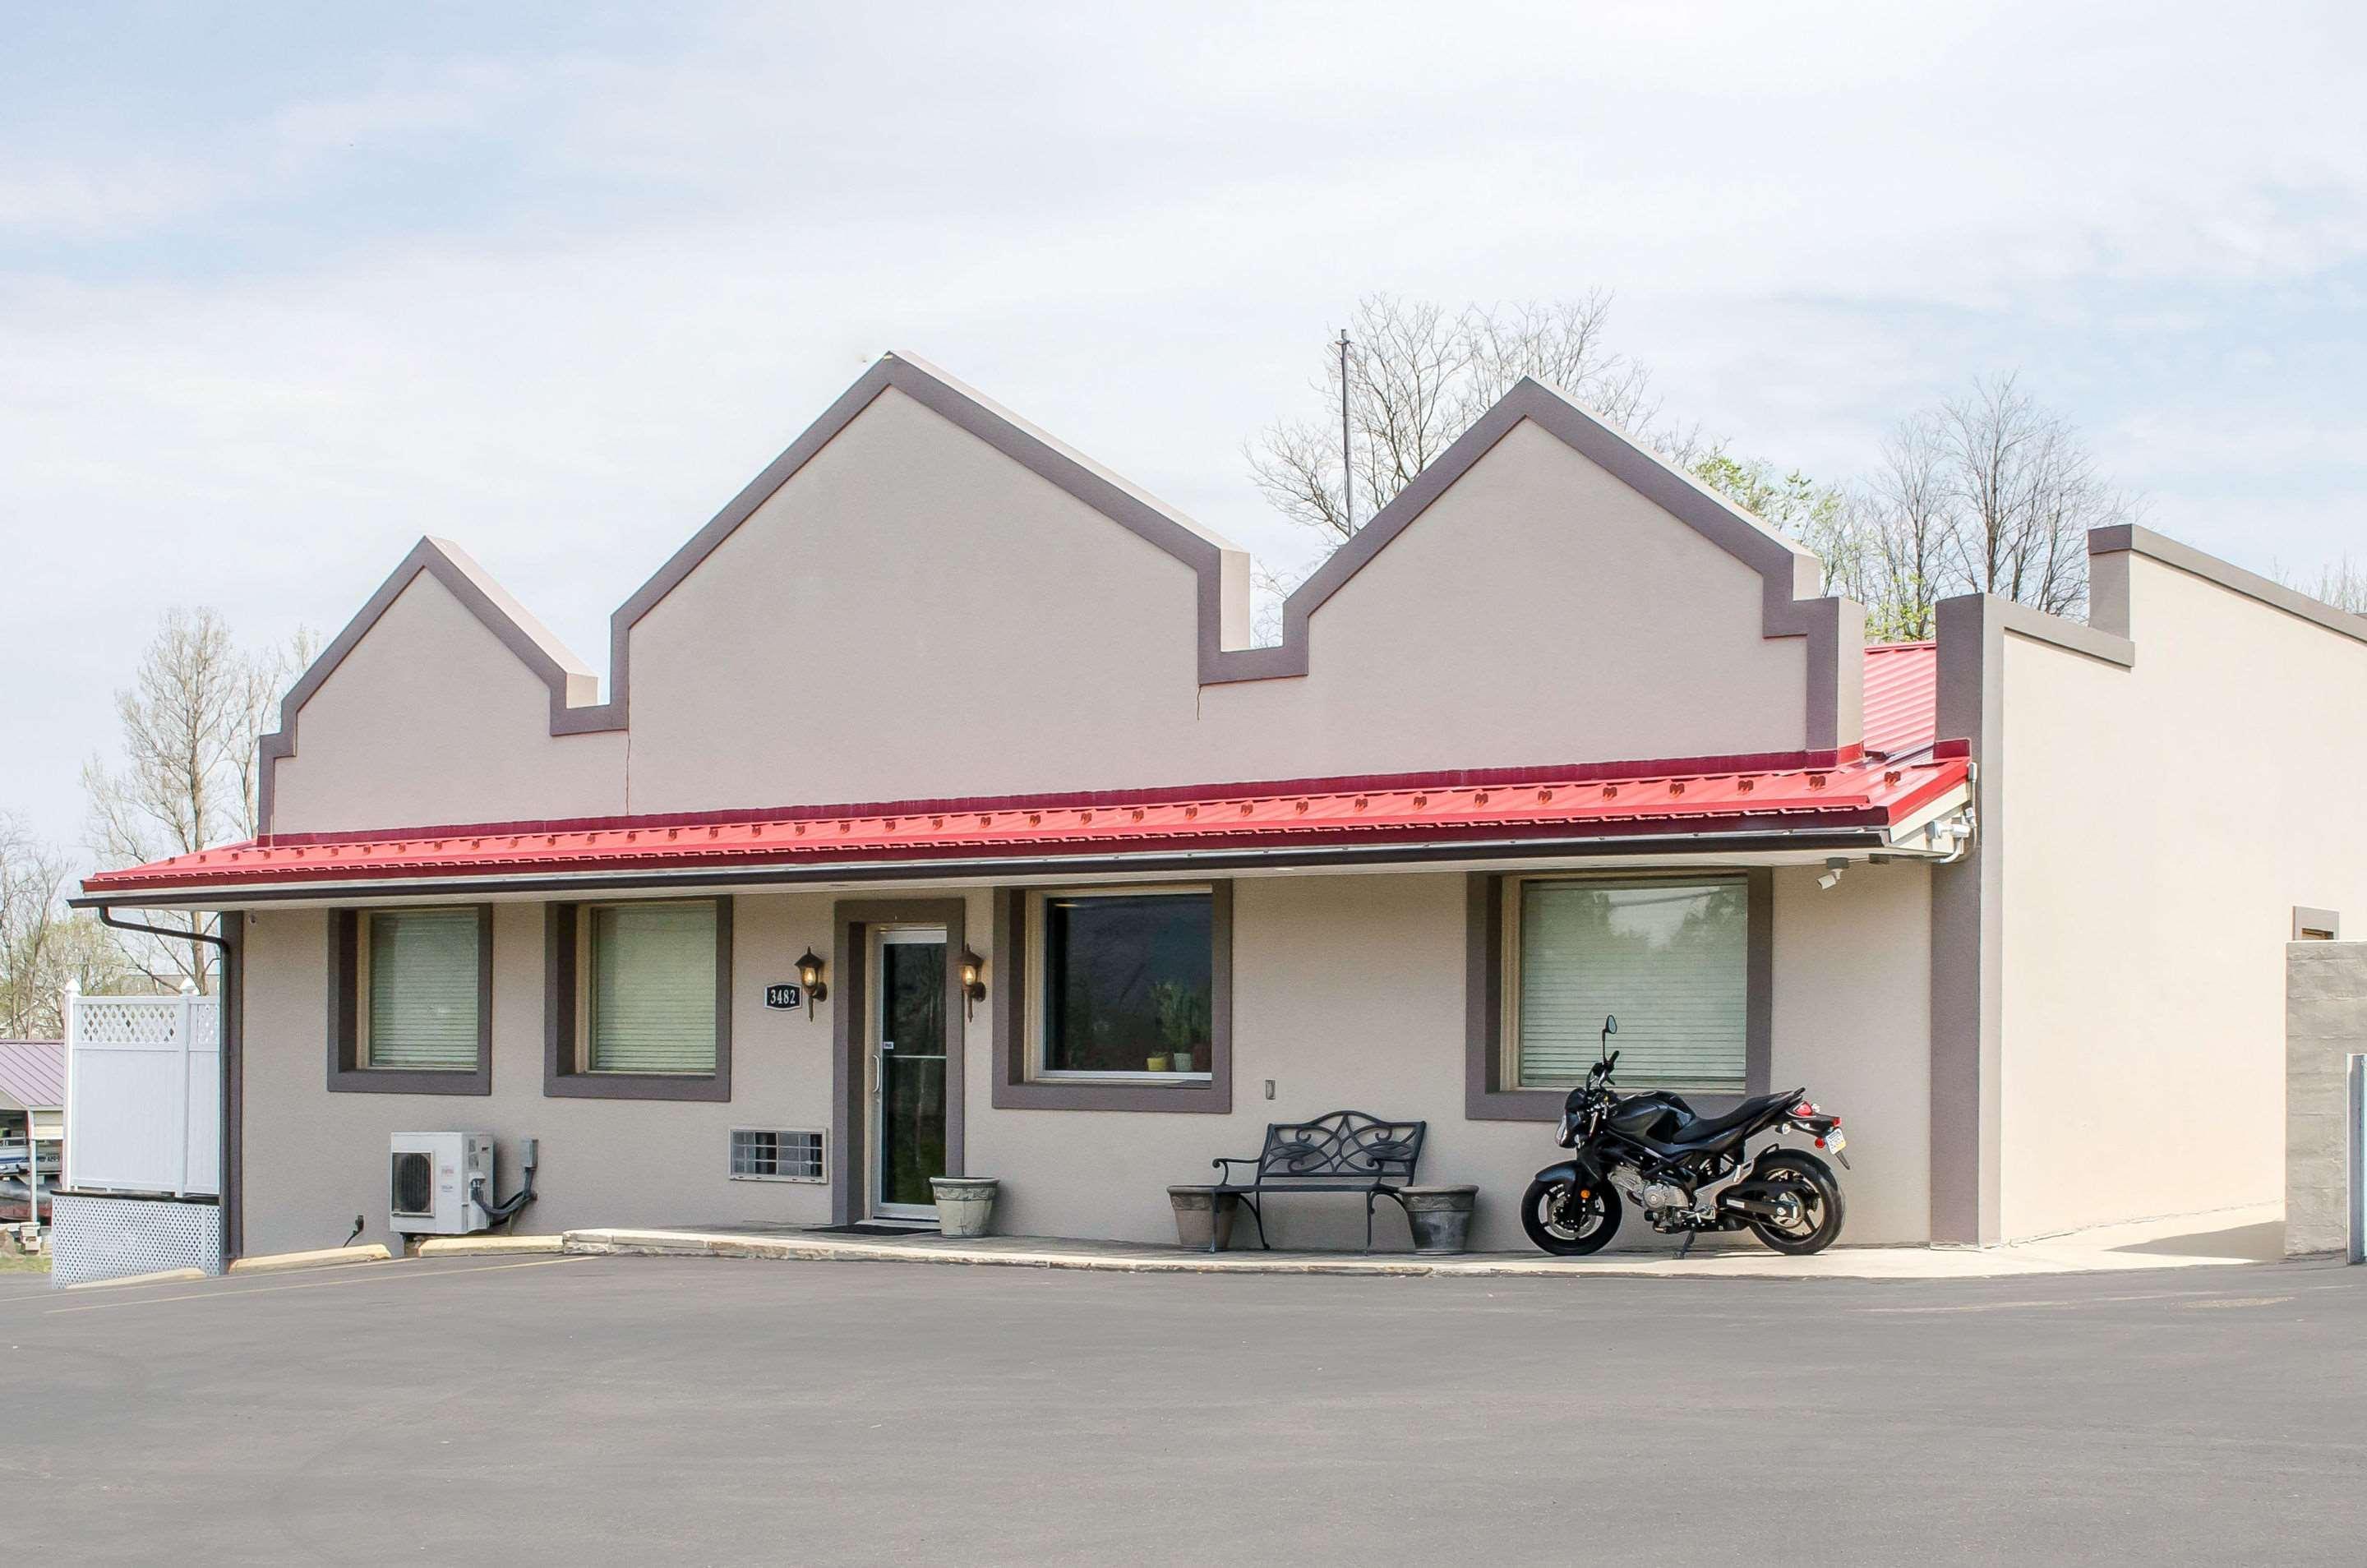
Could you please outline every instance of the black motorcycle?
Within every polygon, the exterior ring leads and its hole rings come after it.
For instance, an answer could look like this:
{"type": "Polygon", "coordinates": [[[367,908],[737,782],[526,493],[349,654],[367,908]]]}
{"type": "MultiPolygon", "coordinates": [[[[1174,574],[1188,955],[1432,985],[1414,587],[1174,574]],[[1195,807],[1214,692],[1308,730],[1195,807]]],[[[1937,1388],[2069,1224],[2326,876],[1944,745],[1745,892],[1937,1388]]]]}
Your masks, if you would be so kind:
{"type": "Polygon", "coordinates": [[[1812,1255],[1830,1245],[1843,1227],[1844,1200],[1838,1179],[1824,1160],[1803,1149],[1770,1144],[1750,1161],[1748,1174],[1705,1197],[1708,1190],[1744,1171],[1747,1143],[1761,1134],[1797,1131],[1848,1166],[1840,1117],[1822,1113],[1799,1089],[1748,1099],[1725,1115],[1703,1118],[1674,1092],[1616,1095],[1610,1087],[1619,1054],[1608,1046],[1618,1022],[1608,1017],[1602,1034],[1603,1056],[1566,1102],[1557,1140],[1573,1157],[1538,1171],[1523,1200],[1522,1221],[1533,1243],[1546,1252],[1566,1256],[1591,1255],[1611,1241],[1622,1220],[1623,1201],[1636,1203],[1657,1232],[1692,1235],[1701,1232],[1750,1229],[1771,1248],[1785,1254],[1812,1255]]]}

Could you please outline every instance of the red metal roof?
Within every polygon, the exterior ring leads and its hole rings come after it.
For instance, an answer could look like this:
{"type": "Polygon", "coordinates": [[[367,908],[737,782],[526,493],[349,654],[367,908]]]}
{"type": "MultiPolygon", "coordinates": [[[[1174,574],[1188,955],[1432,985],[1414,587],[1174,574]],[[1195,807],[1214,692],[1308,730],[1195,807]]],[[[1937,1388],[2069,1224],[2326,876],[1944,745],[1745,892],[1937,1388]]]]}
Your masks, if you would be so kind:
{"type": "Polygon", "coordinates": [[[1863,682],[1863,744],[1868,751],[1888,756],[1905,756],[1932,745],[1936,739],[1936,644],[1924,642],[1870,646],[1865,650],[1863,682]]]}
{"type": "Polygon", "coordinates": [[[1236,849],[1277,850],[1719,833],[1789,834],[1808,829],[1886,829],[1965,782],[1966,763],[1957,752],[1897,767],[1849,752],[1818,760],[1734,759],[1728,768],[1705,759],[1658,773],[1644,764],[1319,781],[1324,789],[1252,784],[1190,791],[784,809],[777,812],[532,824],[233,845],[87,878],[87,894],[380,880],[419,880],[895,862],[1051,858],[1236,849]]]}
{"type": "Polygon", "coordinates": [[[62,1041],[0,1041],[0,1096],[28,1109],[56,1110],[64,1105],[64,1049],[62,1041]]]}

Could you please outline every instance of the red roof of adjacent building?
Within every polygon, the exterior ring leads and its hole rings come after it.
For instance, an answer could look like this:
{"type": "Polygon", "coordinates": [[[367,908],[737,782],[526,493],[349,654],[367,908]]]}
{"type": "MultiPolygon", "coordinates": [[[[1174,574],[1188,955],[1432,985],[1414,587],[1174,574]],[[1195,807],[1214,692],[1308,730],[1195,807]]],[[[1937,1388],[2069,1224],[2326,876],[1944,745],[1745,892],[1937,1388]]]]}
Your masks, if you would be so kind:
{"type": "Polygon", "coordinates": [[[62,1041],[0,1041],[0,1096],[28,1109],[53,1110],[62,1108],[64,1101],[64,1049],[62,1041]]]}
{"type": "Polygon", "coordinates": [[[1931,746],[1936,739],[1936,645],[1930,642],[1874,645],[1865,649],[1863,678],[1863,743],[1868,751],[1886,756],[1906,756],[1931,746]]]}

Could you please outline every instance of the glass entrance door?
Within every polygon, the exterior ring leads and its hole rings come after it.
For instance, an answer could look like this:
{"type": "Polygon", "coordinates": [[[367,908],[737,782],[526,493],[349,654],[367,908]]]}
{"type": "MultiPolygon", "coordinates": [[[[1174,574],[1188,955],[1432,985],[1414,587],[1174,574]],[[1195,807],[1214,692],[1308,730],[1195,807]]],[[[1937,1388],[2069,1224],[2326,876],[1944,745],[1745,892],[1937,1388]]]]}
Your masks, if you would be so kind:
{"type": "Polygon", "coordinates": [[[870,1078],[872,1096],[872,1213],[877,1218],[933,1219],[935,1213],[930,1179],[946,1173],[947,1012],[946,934],[943,927],[889,927],[876,930],[871,974],[870,1078]]]}

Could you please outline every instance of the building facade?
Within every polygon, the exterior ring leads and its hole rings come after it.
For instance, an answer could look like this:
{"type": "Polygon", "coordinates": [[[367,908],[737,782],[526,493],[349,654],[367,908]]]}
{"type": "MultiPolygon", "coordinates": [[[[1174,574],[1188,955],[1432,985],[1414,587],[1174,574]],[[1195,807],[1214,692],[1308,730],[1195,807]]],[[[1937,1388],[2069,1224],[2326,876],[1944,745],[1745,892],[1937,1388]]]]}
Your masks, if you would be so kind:
{"type": "MultiPolygon", "coordinates": [[[[2367,624],[2133,526],[2094,536],[2088,625],[1975,596],[1944,604],[1934,644],[1867,648],[1859,607],[1822,594],[1816,559],[1537,383],[1521,384],[1289,599],[1279,646],[1251,646],[1244,554],[941,373],[895,355],[877,366],[615,613],[602,683],[454,545],[424,539],[290,693],[264,752],[265,833],[254,842],[91,878],[84,902],[222,909],[235,951],[229,1065],[231,1247],[253,1254],[386,1235],[389,1135],[455,1127],[540,1145],[534,1227],[918,1219],[934,1173],[1000,1177],[999,1230],[1150,1241],[1172,1235],[1165,1189],[1258,1147],[1264,1125],[1345,1107],[1430,1122],[1422,1179],[1479,1186],[1477,1246],[1521,1247],[1516,1203],[1607,1012],[1619,1015],[1623,1088],[1678,1087],[1700,1107],[1802,1085],[1850,1124],[1849,1243],[1972,1243],[2276,1200],[2282,1187],[2283,949],[2300,921],[2367,909],[2367,842],[2347,818],[2367,761],[2367,624]]],[[[1354,1200],[1275,1209],[1276,1242],[1324,1247],[1362,1235],[1354,1200]]]]}

